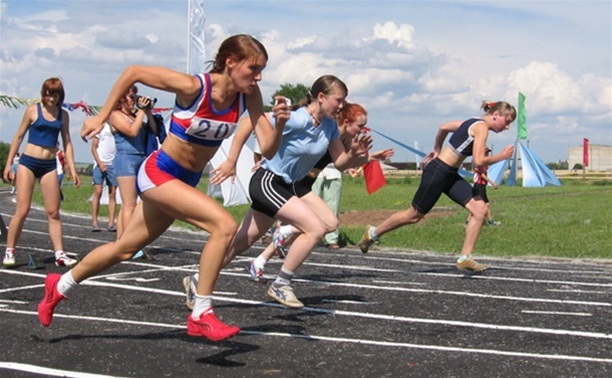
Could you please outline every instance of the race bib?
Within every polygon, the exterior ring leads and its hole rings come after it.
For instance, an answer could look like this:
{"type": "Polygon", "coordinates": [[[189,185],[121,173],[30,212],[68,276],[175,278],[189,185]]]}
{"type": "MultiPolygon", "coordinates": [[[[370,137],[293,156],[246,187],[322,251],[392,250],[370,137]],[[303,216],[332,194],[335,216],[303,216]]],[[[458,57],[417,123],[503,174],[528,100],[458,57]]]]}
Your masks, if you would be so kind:
{"type": "Polygon", "coordinates": [[[196,138],[206,140],[222,140],[227,138],[233,134],[238,125],[237,123],[225,122],[214,120],[198,118],[193,118],[190,127],[186,129],[185,133],[196,138]]]}

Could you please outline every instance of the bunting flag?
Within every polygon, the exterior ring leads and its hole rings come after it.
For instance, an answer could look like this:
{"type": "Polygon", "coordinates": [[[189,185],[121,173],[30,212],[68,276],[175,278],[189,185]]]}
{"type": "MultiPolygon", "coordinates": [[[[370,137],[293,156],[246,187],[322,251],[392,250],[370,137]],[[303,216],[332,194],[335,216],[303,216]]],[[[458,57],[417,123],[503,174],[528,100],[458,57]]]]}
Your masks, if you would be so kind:
{"type": "MultiPolygon", "coordinates": [[[[19,98],[17,97],[0,94],[0,104],[6,107],[17,109],[22,106],[28,106],[40,102],[39,98],[37,99],[19,98]]],[[[88,105],[84,101],[80,101],[75,103],[63,103],[62,106],[65,109],[69,111],[81,110],[88,116],[93,116],[97,114],[100,110],[102,106],[88,105]]],[[[153,108],[152,111],[153,114],[167,112],[173,109],[169,107],[167,108],[153,108]]]]}
{"type": "Polygon", "coordinates": [[[589,139],[585,138],[583,140],[583,167],[588,167],[589,165],[589,149],[588,151],[589,143],[589,139]]]}
{"type": "Polygon", "coordinates": [[[362,166],[363,171],[366,185],[366,190],[368,194],[372,194],[387,184],[387,182],[383,172],[379,161],[375,160],[362,166]]]}
{"type": "Polygon", "coordinates": [[[527,137],[526,115],[525,106],[525,96],[519,92],[518,101],[518,118],[517,139],[521,140],[522,139],[526,139],[527,137]]]}

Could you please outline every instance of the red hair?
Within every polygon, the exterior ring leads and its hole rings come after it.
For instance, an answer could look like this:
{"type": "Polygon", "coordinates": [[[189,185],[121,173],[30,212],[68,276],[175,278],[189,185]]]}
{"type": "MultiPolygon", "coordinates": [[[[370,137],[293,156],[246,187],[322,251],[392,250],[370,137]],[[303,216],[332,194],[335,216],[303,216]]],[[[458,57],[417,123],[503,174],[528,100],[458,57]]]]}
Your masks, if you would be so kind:
{"type": "Polygon", "coordinates": [[[47,79],[43,82],[41,90],[41,98],[47,95],[52,95],[57,94],[59,95],[58,108],[61,108],[65,98],[65,93],[62,81],[56,77],[51,78],[47,79]]]}
{"type": "Polygon", "coordinates": [[[357,119],[358,116],[362,114],[367,116],[367,112],[361,105],[353,103],[345,103],[340,112],[338,116],[338,120],[337,121],[339,125],[343,125],[344,121],[353,122],[357,119]]]}

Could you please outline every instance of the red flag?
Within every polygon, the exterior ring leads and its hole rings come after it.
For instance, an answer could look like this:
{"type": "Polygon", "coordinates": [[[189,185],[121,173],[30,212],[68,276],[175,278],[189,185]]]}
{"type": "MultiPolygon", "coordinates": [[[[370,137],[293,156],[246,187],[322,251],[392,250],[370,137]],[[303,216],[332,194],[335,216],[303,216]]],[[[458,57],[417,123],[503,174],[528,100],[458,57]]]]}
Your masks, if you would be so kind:
{"type": "Polygon", "coordinates": [[[374,160],[362,166],[365,180],[367,193],[371,194],[375,192],[379,189],[386,185],[386,179],[384,175],[379,161],[374,160]]]}
{"type": "Polygon", "coordinates": [[[583,140],[583,166],[585,167],[589,166],[589,153],[588,149],[589,139],[585,138],[583,140]]]}

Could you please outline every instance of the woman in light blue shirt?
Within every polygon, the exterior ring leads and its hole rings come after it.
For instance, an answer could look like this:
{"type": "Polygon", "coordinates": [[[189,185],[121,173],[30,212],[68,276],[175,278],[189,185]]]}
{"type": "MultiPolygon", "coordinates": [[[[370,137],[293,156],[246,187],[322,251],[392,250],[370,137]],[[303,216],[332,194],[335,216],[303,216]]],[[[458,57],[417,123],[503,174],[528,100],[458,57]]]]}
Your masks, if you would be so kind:
{"type": "MultiPolygon", "coordinates": [[[[224,261],[224,267],[238,254],[246,250],[258,240],[277,219],[300,230],[289,250],[276,280],[269,288],[268,295],[283,305],[294,308],[300,308],[304,306],[296,297],[290,284],[295,271],[299,268],[325,233],[331,230],[313,208],[297,194],[294,184],[308,173],[322,156],[329,150],[333,162],[340,171],[352,166],[357,158],[371,148],[371,136],[355,135],[347,152],[340,139],[336,118],[344,103],[348,92],[346,85],[335,76],[325,75],[316,80],[307,95],[291,113],[291,117],[284,127],[281,144],[277,154],[270,156],[264,156],[261,166],[253,175],[249,188],[252,204],[235,236],[224,261]]],[[[234,144],[241,146],[253,129],[248,120],[239,128],[234,144]]],[[[232,148],[228,161],[232,162],[237,160],[238,148],[232,148]]],[[[225,173],[218,180],[225,178],[225,173]]]]}

